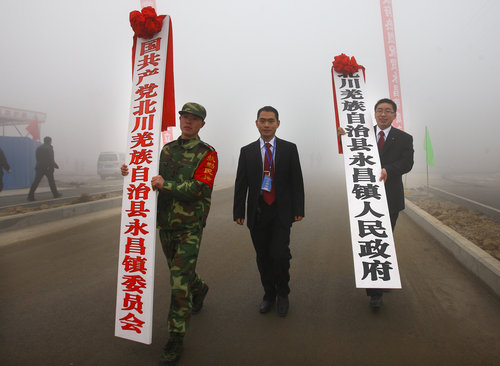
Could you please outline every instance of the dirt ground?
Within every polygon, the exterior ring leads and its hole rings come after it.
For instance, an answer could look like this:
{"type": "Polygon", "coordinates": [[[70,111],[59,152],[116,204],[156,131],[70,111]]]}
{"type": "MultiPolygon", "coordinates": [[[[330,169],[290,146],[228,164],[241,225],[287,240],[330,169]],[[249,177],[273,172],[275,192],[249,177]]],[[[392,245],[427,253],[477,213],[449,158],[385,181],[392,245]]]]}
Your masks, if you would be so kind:
{"type": "Polygon", "coordinates": [[[465,207],[453,202],[423,191],[414,190],[410,190],[406,197],[418,206],[472,242],[495,258],[500,260],[500,222],[484,216],[465,207]]]}

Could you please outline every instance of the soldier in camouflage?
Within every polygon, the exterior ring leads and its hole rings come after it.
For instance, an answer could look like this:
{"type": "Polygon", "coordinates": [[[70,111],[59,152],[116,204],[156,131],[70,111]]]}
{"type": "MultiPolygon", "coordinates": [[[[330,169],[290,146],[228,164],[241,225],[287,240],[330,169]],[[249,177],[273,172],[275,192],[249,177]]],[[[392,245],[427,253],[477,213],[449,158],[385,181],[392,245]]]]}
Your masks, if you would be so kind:
{"type": "MultiPolygon", "coordinates": [[[[181,356],[183,340],[192,314],[198,313],[202,309],[204,299],[209,288],[195,271],[202,233],[210,208],[211,196],[218,163],[216,150],[199,139],[198,132],[205,125],[206,109],[198,103],[186,103],[180,112],[180,119],[181,136],[163,147],[160,157],[159,175],[152,178],[151,186],[159,191],[157,217],[160,238],[170,271],[171,299],[168,321],[169,339],[160,360],[160,365],[175,365],[181,356]]],[[[128,172],[125,165],[122,169],[122,174],[128,172]]]]}

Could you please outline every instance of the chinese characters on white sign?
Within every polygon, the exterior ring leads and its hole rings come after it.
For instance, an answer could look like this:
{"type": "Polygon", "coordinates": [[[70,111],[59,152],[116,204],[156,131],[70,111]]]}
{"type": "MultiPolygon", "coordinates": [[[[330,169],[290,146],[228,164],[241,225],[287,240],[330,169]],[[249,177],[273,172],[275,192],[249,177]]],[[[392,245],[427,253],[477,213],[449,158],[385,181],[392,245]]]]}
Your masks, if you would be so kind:
{"type": "Polygon", "coordinates": [[[344,129],[346,133],[342,138],[346,177],[352,246],[355,272],[356,288],[401,288],[398,266],[385,192],[384,182],[379,180],[381,168],[374,130],[365,95],[365,85],[362,70],[346,75],[336,72],[332,69],[334,88],[340,127],[344,129]]]}
{"type": "MultiPolygon", "coordinates": [[[[156,230],[156,210],[157,194],[152,190],[150,182],[152,177],[158,174],[165,75],[165,69],[167,54],[168,26],[164,26],[152,39],[138,38],[136,47],[132,96],[128,134],[127,161],[130,174],[124,178],[118,271],[115,335],[124,338],[147,344],[151,344],[152,332],[154,276],[156,230]]],[[[169,25],[168,15],[163,23],[169,25]]]]}

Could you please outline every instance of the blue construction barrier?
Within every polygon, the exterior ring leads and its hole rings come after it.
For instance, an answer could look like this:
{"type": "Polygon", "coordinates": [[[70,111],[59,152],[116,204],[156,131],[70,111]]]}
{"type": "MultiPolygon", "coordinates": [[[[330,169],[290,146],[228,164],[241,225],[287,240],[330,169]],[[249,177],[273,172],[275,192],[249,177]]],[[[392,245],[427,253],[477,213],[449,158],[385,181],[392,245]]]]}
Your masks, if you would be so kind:
{"type": "Polygon", "coordinates": [[[24,188],[29,187],[34,179],[35,174],[36,156],[35,157],[36,149],[41,143],[30,138],[26,137],[22,137],[0,136],[0,147],[3,151],[10,166],[12,172],[10,174],[5,171],[3,176],[4,190],[24,188]]]}

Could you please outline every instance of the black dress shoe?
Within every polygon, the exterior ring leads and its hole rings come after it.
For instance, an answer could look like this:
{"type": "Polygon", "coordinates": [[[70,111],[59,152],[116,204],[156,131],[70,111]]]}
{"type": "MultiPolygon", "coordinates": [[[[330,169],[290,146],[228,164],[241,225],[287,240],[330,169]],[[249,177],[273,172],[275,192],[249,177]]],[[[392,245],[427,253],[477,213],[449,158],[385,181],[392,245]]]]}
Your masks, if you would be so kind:
{"type": "Polygon", "coordinates": [[[287,296],[285,297],[278,296],[277,301],[277,311],[279,316],[284,317],[287,315],[289,308],[289,300],[287,296]]]}
{"type": "Polygon", "coordinates": [[[263,299],[263,300],[260,305],[259,310],[260,313],[265,314],[263,313],[268,313],[271,309],[274,303],[274,300],[263,299]]]}

